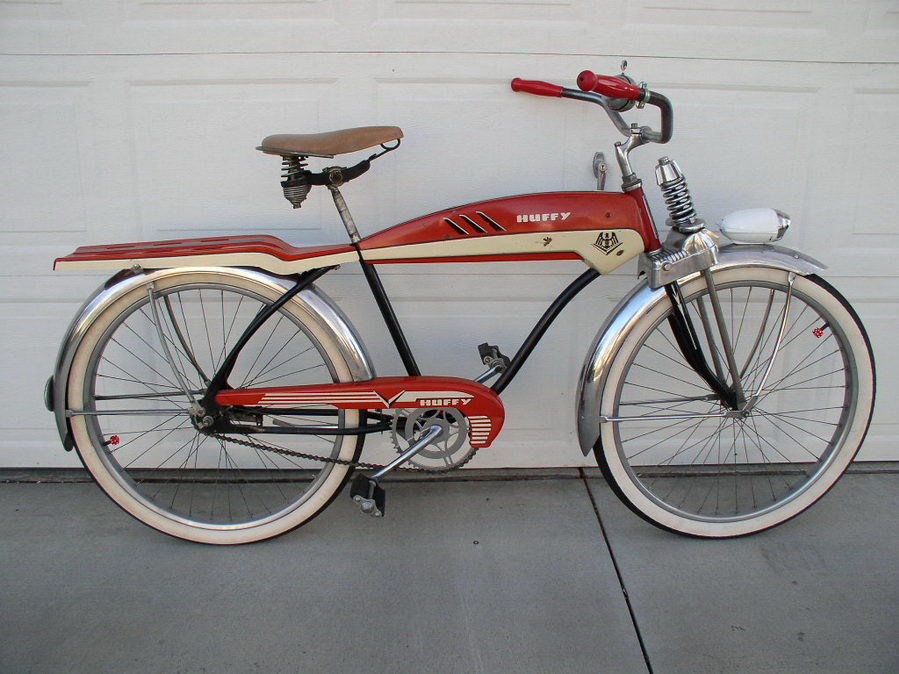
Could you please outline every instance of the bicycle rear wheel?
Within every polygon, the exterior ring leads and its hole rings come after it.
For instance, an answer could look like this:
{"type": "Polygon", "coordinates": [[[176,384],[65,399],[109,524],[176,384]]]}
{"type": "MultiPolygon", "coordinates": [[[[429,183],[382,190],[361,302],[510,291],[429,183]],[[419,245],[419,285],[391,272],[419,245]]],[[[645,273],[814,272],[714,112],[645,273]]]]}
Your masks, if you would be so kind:
{"type": "MultiPolygon", "coordinates": [[[[278,297],[280,290],[242,270],[189,270],[148,280],[114,302],[90,324],[75,355],[69,378],[68,395],[72,432],[80,458],[107,495],[131,515],[166,534],[203,543],[232,544],[256,541],[277,536],[310,520],[328,505],[349,477],[350,467],[301,459],[290,452],[304,452],[348,461],[358,458],[363,438],[353,435],[255,435],[237,439],[253,439],[256,447],[205,434],[194,428],[182,381],[197,399],[229,350],[262,307],[278,297]]],[[[294,385],[352,380],[351,369],[327,323],[301,294],[272,315],[242,351],[229,382],[234,387],[294,385]]],[[[360,424],[359,411],[335,411],[328,418],[265,415],[265,426],[326,425],[347,429],[360,424]]]]}
{"type": "MultiPolygon", "coordinates": [[[[661,295],[633,325],[612,365],[603,389],[601,442],[595,451],[600,466],[619,497],[635,512],[662,528],[693,536],[726,537],[745,535],[773,527],[803,512],[831,488],[855,456],[868,428],[873,407],[875,382],[873,357],[867,335],[855,312],[836,290],[817,276],[795,276],[791,287],[789,273],[771,268],[742,267],[719,270],[713,274],[747,398],[758,392],[757,403],[745,414],[727,409],[681,355],[669,319],[673,310],[667,296],[661,295]]],[[[682,295],[710,366],[720,370],[729,387],[732,383],[704,279],[697,277],[683,284],[682,295]]]]}

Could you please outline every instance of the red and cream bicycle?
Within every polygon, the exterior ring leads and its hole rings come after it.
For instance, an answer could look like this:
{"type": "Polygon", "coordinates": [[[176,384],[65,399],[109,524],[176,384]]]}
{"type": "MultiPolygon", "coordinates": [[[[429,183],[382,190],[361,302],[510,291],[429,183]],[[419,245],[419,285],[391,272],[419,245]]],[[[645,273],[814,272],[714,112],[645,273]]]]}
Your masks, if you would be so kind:
{"type": "Polygon", "coordinates": [[[667,237],[661,241],[628,155],[643,144],[668,142],[673,132],[673,111],[668,99],[623,75],[602,77],[585,70],[574,88],[514,79],[513,90],[592,103],[602,107],[625,139],[614,147],[623,178],[622,191],[555,192],[506,197],[446,209],[361,238],[339,189],[400,143],[402,131],[395,127],[368,127],[317,134],[269,136],[259,149],[283,159],[283,195],[298,209],[313,185],[328,188],[349,236],[349,244],[296,248],[273,236],[235,236],[82,247],[56,261],[55,269],[107,269],[117,272],[89,298],[68,329],[46,394],[66,449],[74,448],[103,491],[132,516],[167,534],[202,543],[240,544],[273,537],[308,522],[336,497],[355,468],[362,469],[350,491],[364,513],[384,513],[383,477],[400,466],[442,471],[460,466],[495,440],[504,422],[501,396],[566,303],[595,279],[638,257],[641,279],[603,324],[583,366],[577,399],[578,436],[585,455],[592,451],[617,495],[640,516],[667,530],[703,537],[736,537],[775,526],[802,512],[828,491],[852,461],[868,429],[875,396],[874,361],[865,330],[848,302],[818,276],[823,265],[800,253],[776,245],[790,221],[774,209],[739,210],[718,223],[727,243],[697,217],[686,182],[675,161],[661,158],[655,172],[669,212],[667,237]],[[475,380],[422,374],[378,276],[378,264],[501,261],[534,264],[547,260],[580,260],[588,267],[553,301],[512,358],[487,343],[478,348],[487,371],[475,380]],[[315,283],[338,265],[359,263],[406,370],[399,376],[378,376],[355,328],[315,283]],[[370,433],[390,433],[397,447],[396,458],[385,466],[359,462],[364,437],[370,433]],[[375,154],[352,166],[310,171],[308,160],[362,151],[379,147],[375,154]],[[660,110],[660,130],[626,123],[621,113],[646,104],[660,110]]]}

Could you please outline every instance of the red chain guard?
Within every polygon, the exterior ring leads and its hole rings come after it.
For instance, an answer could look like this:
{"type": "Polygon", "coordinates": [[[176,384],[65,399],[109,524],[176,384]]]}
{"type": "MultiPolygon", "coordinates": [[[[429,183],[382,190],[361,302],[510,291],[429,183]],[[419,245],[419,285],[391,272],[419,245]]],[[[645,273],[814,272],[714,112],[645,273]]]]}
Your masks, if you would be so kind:
{"type": "Polygon", "coordinates": [[[471,380],[452,377],[423,377],[382,377],[363,382],[226,390],[215,396],[219,405],[274,408],[295,408],[327,405],[342,409],[399,409],[448,407],[460,411],[469,421],[469,441],[472,446],[478,448],[490,446],[504,423],[504,408],[500,399],[492,389],[471,380]]]}

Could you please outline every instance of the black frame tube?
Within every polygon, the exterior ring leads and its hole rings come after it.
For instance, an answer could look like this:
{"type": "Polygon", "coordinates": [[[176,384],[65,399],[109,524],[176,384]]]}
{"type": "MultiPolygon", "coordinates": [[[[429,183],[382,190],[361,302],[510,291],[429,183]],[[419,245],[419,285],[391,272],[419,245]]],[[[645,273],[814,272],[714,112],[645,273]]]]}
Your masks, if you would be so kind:
{"type": "Polygon", "coordinates": [[[551,324],[568,303],[588,285],[594,280],[600,276],[599,272],[591,268],[584,272],[567,287],[560,294],[548,308],[524,341],[510,363],[490,389],[499,395],[508,385],[517,374],[551,324]]]}
{"type": "Polygon", "coordinates": [[[391,304],[389,298],[377,272],[372,264],[363,259],[360,251],[359,257],[363,272],[379,309],[405,368],[409,376],[421,376],[421,373],[391,304]]]}
{"type": "Polygon", "coordinates": [[[300,292],[308,287],[322,276],[335,268],[331,266],[309,270],[299,275],[294,286],[269,305],[262,307],[232,348],[228,355],[211,380],[201,404],[208,410],[215,407],[215,395],[228,386],[227,381],[236,363],[239,354],[260,327],[277,311],[300,292]]]}

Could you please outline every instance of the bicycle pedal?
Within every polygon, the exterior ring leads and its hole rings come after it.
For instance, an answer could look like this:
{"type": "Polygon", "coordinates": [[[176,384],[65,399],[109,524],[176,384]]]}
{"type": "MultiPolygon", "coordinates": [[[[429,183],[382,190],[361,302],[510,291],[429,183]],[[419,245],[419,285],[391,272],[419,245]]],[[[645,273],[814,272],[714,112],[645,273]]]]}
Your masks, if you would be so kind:
{"type": "Polygon", "coordinates": [[[361,512],[369,515],[373,517],[383,517],[385,512],[386,494],[384,490],[373,480],[364,475],[359,474],[353,481],[351,488],[350,495],[352,499],[359,507],[361,512]]]}
{"type": "Polygon", "coordinates": [[[479,355],[483,363],[490,367],[499,366],[500,372],[510,365],[511,360],[501,352],[498,346],[484,343],[478,346],[479,355]]]}

